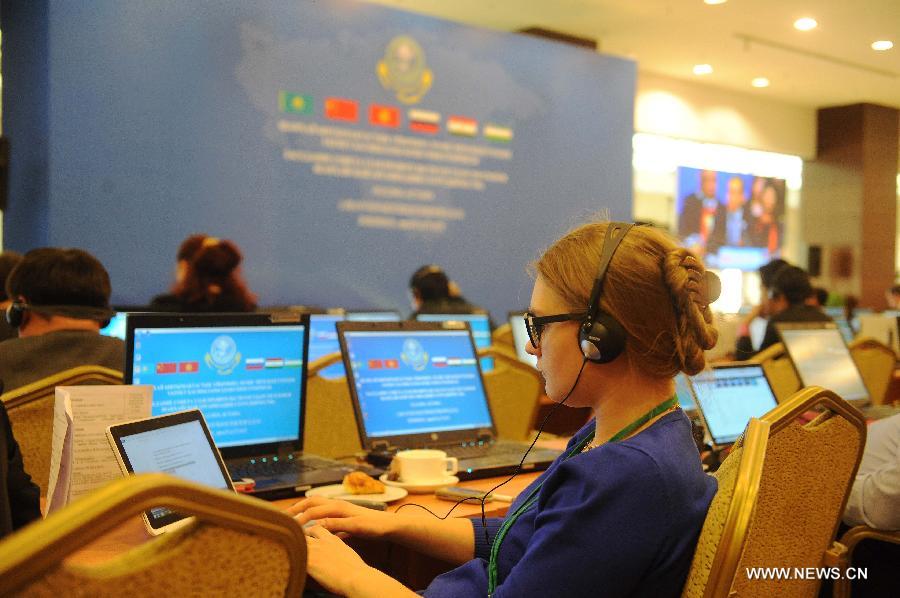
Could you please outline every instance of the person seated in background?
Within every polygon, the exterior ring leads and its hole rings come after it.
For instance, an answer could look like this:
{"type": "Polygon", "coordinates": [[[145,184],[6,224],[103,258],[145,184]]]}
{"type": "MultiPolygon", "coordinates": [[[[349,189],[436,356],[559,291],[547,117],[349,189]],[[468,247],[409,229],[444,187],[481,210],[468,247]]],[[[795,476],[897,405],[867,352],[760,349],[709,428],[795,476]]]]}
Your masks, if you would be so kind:
{"type": "MultiPolygon", "coordinates": [[[[0,539],[33,521],[40,519],[40,489],[31,479],[24,469],[21,451],[15,439],[5,406],[0,401],[0,539]]],[[[2,394],[2,383],[0,383],[0,394],[2,394]]]]}
{"type": "Polygon", "coordinates": [[[229,240],[222,240],[212,237],[204,237],[184,267],[184,274],[174,287],[172,294],[156,297],[150,305],[154,308],[175,312],[253,312],[256,308],[256,298],[248,289],[240,273],[242,255],[236,244],[229,240]]]}
{"type": "Polygon", "coordinates": [[[900,310],[900,285],[894,284],[886,293],[887,309],[894,310],[900,310]]]}
{"type": "Polygon", "coordinates": [[[435,578],[423,594],[428,597],[491,596],[631,596],[680,597],[708,508],[716,489],[716,481],[702,470],[690,423],[674,397],[674,376],[681,371],[693,376],[705,367],[705,353],[718,339],[709,305],[714,300],[710,280],[701,261],[664,232],[651,227],[609,223],[589,223],[570,232],[553,244],[533,266],[537,274],[526,320],[531,352],[545,378],[547,395],[558,404],[593,408],[595,417],[573,436],[565,452],[512,503],[506,518],[443,518],[412,512],[378,512],[338,500],[315,497],[302,500],[288,509],[300,524],[316,521],[308,530],[308,574],[330,592],[356,597],[416,596],[397,581],[369,566],[335,534],[341,533],[396,542],[457,565],[456,569],[435,578]]]}
{"type": "Polygon", "coordinates": [[[444,314],[456,314],[483,313],[485,311],[469,303],[461,296],[458,286],[450,280],[444,271],[438,265],[425,265],[416,270],[410,279],[409,286],[413,311],[411,318],[414,319],[419,313],[444,314]]]}
{"type": "MultiPolygon", "coordinates": [[[[843,521],[848,526],[864,525],[881,530],[900,530],[900,414],[874,422],[867,428],[867,438],[862,459],[848,499],[843,521]]],[[[900,596],[900,581],[896,567],[900,560],[900,545],[874,541],[863,541],[855,548],[852,566],[865,568],[870,572],[867,580],[853,583],[852,596],[900,596]]]]}
{"type": "Polygon", "coordinates": [[[776,258],[765,264],[758,269],[760,280],[760,303],[756,306],[743,318],[738,327],[738,337],[736,343],[735,360],[747,360],[758,351],[762,339],[761,335],[757,340],[757,344],[753,342],[750,329],[755,320],[769,318],[769,293],[775,276],[781,268],[790,264],[781,258],[776,258]]]}
{"type": "MultiPolygon", "coordinates": [[[[6,293],[5,286],[5,282],[13,268],[21,261],[22,255],[17,252],[11,251],[5,251],[0,254],[0,310],[4,312],[12,302],[6,293]]],[[[18,334],[16,329],[9,325],[4,317],[0,317],[0,341],[16,338],[18,334]]]]}
{"type": "Polygon", "coordinates": [[[178,302],[175,292],[183,282],[191,261],[203,244],[203,243],[209,236],[202,233],[199,233],[188,236],[180,245],[176,255],[175,281],[169,293],[162,294],[158,295],[151,300],[151,305],[156,306],[164,306],[171,305],[178,302]]]}
{"type": "Polygon", "coordinates": [[[821,309],[825,307],[828,301],[829,293],[826,288],[818,287],[813,287],[812,291],[813,291],[807,301],[808,305],[821,309]]]}
{"type": "Polygon", "coordinates": [[[770,314],[759,352],[779,342],[780,338],[774,324],[780,322],[832,322],[832,318],[817,307],[811,306],[807,302],[813,291],[808,275],[803,269],[796,266],[783,266],[774,277],[769,293],[768,309],[770,314]]]}
{"type": "Polygon", "coordinates": [[[99,365],[119,371],[124,370],[125,348],[121,340],[100,335],[99,330],[115,314],[108,305],[111,289],[109,276],[105,268],[94,256],[80,249],[41,248],[27,252],[6,280],[6,294],[13,300],[6,312],[7,322],[18,330],[18,338],[0,343],[0,377],[7,392],[59,372],[81,365],[99,365]]]}

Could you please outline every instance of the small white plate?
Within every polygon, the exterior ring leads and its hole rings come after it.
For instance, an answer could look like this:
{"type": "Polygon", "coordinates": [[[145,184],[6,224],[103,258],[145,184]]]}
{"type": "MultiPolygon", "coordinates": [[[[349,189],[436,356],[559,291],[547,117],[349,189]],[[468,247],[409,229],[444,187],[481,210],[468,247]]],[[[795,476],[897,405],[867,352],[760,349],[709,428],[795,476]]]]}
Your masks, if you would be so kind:
{"type": "Polygon", "coordinates": [[[339,499],[352,499],[356,498],[366,500],[386,503],[398,500],[403,498],[409,494],[407,490],[401,487],[393,487],[389,485],[385,488],[385,492],[374,494],[351,494],[346,492],[342,484],[334,484],[313,488],[306,491],[305,496],[310,497],[318,496],[321,497],[339,499]]]}
{"type": "Polygon", "coordinates": [[[412,494],[425,494],[434,492],[437,489],[446,486],[451,486],[456,484],[460,481],[457,476],[448,476],[443,480],[426,482],[406,483],[398,481],[394,481],[387,479],[388,473],[380,475],[379,480],[388,486],[406,490],[412,494]]]}

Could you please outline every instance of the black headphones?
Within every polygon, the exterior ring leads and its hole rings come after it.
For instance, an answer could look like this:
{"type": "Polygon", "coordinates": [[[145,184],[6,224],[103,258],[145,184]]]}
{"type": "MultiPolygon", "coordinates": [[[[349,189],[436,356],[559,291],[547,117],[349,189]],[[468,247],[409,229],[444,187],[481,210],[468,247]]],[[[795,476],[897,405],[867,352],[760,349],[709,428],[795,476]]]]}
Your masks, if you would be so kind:
{"type": "Polygon", "coordinates": [[[587,316],[582,322],[579,332],[579,345],[586,360],[595,363],[609,363],[618,357],[625,349],[626,333],[621,324],[611,315],[601,310],[599,301],[605,276],[612,258],[622,240],[634,224],[619,222],[610,222],[607,228],[602,247],[598,272],[589,301],[587,316]]]}
{"type": "Polygon", "coordinates": [[[72,305],[47,305],[33,306],[22,301],[16,299],[6,308],[6,322],[15,329],[21,326],[25,311],[33,311],[38,313],[59,315],[81,319],[97,320],[102,324],[109,321],[116,313],[107,307],[96,307],[72,305]]]}

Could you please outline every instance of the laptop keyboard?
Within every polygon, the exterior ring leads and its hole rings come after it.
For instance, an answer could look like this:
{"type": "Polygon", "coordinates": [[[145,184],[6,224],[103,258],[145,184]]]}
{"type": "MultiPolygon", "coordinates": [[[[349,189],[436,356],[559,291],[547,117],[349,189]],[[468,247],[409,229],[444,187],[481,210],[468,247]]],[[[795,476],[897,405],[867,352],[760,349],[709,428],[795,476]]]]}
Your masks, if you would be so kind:
{"type": "Polygon", "coordinates": [[[271,458],[254,459],[241,463],[229,463],[229,469],[234,477],[243,478],[269,477],[301,473],[334,467],[336,462],[314,458],[304,458],[300,459],[286,458],[279,459],[271,458]]]}
{"type": "Polygon", "coordinates": [[[461,459],[476,458],[488,455],[494,456],[507,455],[517,455],[521,456],[524,452],[523,446],[517,444],[499,443],[487,443],[481,444],[454,445],[442,448],[448,455],[461,459]]]}

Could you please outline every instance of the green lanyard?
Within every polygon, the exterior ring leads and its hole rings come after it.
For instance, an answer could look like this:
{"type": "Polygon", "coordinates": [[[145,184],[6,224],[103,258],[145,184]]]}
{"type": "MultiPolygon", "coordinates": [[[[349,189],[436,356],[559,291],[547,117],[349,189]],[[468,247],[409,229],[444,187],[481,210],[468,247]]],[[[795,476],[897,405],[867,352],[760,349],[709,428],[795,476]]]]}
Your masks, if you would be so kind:
{"type": "MultiPolygon", "coordinates": [[[[492,596],[497,586],[498,568],[498,556],[501,545],[509,530],[521,515],[525,512],[537,501],[538,493],[542,486],[542,481],[534,488],[526,499],[515,512],[506,518],[499,529],[491,548],[488,570],[488,598],[492,596]]],[[[673,397],[658,405],[625,427],[608,440],[608,442],[617,442],[626,438],[636,430],[655,417],[678,405],[677,397],[673,397]]],[[[565,456],[564,461],[579,453],[593,440],[595,434],[591,433],[574,446],[565,456]]]]}

